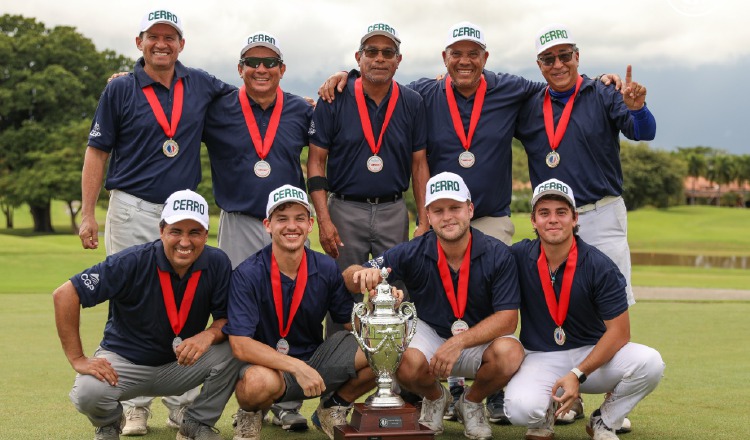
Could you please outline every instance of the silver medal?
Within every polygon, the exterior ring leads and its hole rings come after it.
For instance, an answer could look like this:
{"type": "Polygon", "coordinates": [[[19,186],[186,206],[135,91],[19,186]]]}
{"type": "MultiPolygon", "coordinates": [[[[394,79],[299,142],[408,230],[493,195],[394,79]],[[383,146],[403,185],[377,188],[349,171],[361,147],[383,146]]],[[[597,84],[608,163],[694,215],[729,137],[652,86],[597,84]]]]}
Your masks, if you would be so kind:
{"type": "Polygon", "coordinates": [[[471,168],[475,163],[475,155],[469,151],[465,151],[459,155],[458,163],[464,168],[471,168]]]}
{"type": "Polygon", "coordinates": [[[454,336],[461,333],[466,331],[469,329],[469,325],[464,321],[460,319],[457,319],[451,326],[451,332],[454,336]]]}
{"type": "Polygon", "coordinates": [[[557,344],[561,346],[565,344],[566,339],[566,335],[564,331],[561,326],[559,326],[555,328],[554,333],[554,339],[557,344]]]}
{"type": "Polygon", "coordinates": [[[277,352],[278,352],[285,355],[289,353],[290,347],[290,346],[287,340],[283,338],[282,338],[277,342],[276,347],[277,352]]]}
{"type": "Polygon", "coordinates": [[[175,353],[178,347],[183,341],[179,336],[176,336],[173,340],[172,344],[173,350],[175,353]]]}
{"type": "Polygon", "coordinates": [[[254,171],[256,175],[261,178],[269,177],[271,171],[271,167],[269,163],[264,160],[259,160],[254,166],[254,171]]]}
{"type": "Polygon", "coordinates": [[[546,163],[548,167],[553,168],[557,167],[559,165],[560,161],[560,155],[556,151],[552,151],[546,155],[546,163]]]}
{"type": "Polygon", "coordinates": [[[179,146],[177,142],[173,139],[169,139],[163,143],[162,150],[164,155],[170,158],[174,157],[178,154],[179,150],[179,146]]]}
{"type": "Polygon", "coordinates": [[[367,169],[371,172],[376,173],[382,171],[384,165],[383,162],[382,158],[376,155],[374,155],[367,159],[367,169]]]}

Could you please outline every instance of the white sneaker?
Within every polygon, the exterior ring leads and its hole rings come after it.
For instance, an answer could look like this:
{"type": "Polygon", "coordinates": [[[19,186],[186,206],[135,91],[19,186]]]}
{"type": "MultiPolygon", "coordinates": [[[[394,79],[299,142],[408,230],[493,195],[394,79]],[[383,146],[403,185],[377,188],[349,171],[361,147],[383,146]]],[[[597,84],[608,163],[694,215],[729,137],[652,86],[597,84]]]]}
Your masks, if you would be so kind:
{"type": "Polygon", "coordinates": [[[577,397],[570,410],[564,414],[559,415],[556,419],[555,424],[565,425],[570,424],[576,421],[576,420],[584,418],[584,408],[582,399],[579,397],[577,397]]]}
{"type": "Polygon", "coordinates": [[[616,434],[621,434],[628,433],[632,431],[632,427],[631,422],[628,417],[624,418],[623,422],[620,428],[616,430],[616,434]]]}
{"type": "Polygon", "coordinates": [[[600,415],[592,415],[587,426],[586,430],[590,437],[594,440],[619,440],[613,429],[609,428],[603,421],[600,415]]]}
{"type": "Polygon", "coordinates": [[[125,412],[125,424],[122,430],[122,434],[126,436],[137,436],[146,435],[148,431],[147,421],[151,414],[149,407],[138,407],[136,406],[128,408],[125,412]]]}
{"type": "Polygon", "coordinates": [[[545,415],[544,425],[534,428],[528,428],[524,438],[527,440],[550,440],[554,439],[554,434],[555,412],[557,408],[557,403],[551,402],[545,415]]]}
{"type": "Polygon", "coordinates": [[[234,430],[233,440],[259,440],[262,427],[263,415],[263,411],[259,410],[254,412],[245,411],[239,408],[237,412],[233,417],[234,419],[232,423],[234,430]]]}
{"type": "Polygon", "coordinates": [[[322,431],[332,440],[334,439],[334,430],[335,426],[346,425],[348,412],[350,411],[351,407],[335,405],[329,408],[323,408],[323,402],[321,401],[311,418],[314,426],[321,431],[322,431]]]}
{"type": "Polygon", "coordinates": [[[441,434],[444,430],[443,423],[443,416],[447,410],[451,402],[452,398],[450,394],[442,384],[438,384],[442,393],[441,397],[435,400],[430,400],[424,397],[422,401],[422,405],[419,422],[424,425],[437,434],[441,434]]]}
{"type": "Polygon", "coordinates": [[[492,438],[492,431],[487,420],[485,412],[485,406],[483,402],[476,403],[466,400],[466,392],[464,392],[455,407],[455,412],[458,420],[464,424],[464,434],[467,438],[475,440],[488,440],[492,438]]]}
{"type": "Polygon", "coordinates": [[[289,410],[281,408],[276,405],[272,405],[270,410],[269,417],[270,421],[275,425],[280,426],[285,430],[290,431],[298,431],[307,430],[308,426],[306,418],[299,413],[299,410],[293,409],[289,410]]]}
{"type": "MultiPolygon", "coordinates": [[[[166,425],[171,428],[175,429],[179,429],[180,425],[182,422],[184,413],[188,406],[181,406],[176,409],[171,409],[173,408],[168,407],[168,417],[166,421],[166,425]]],[[[164,397],[161,398],[163,403],[165,401],[164,397]]]]}

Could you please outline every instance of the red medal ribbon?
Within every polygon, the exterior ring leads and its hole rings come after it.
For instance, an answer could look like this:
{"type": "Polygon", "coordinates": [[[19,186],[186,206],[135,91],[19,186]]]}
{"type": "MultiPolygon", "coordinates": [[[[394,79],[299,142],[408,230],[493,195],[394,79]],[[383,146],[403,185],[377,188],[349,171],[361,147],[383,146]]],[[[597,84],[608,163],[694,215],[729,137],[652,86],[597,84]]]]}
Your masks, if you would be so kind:
{"type": "Polygon", "coordinates": [[[179,335],[185,324],[191,308],[201,273],[200,270],[193,273],[188,281],[178,314],[174,294],[172,287],[170,273],[157,268],[162,292],[165,306],[168,318],[175,335],[179,335]]]}
{"type": "Polygon", "coordinates": [[[174,101],[171,118],[171,124],[167,121],[165,113],[151,85],[141,88],[150,105],[158,123],[161,127],[168,138],[172,139],[175,134],[181,117],[183,104],[183,90],[182,77],[175,82],[174,91],[174,101]]]}
{"type": "Polygon", "coordinates": [[[573,95],[569,99],[566,104],[558,124],[557,130],[555,130],[551,99],[548,86],[545,91],[545,96],[543,104],[543,112],[545,127],[551,148],[555,151],[563,138],[569,122],[573,107],[574,101],[582,83],[583,79],[579,74],[573,95]]]}
{"type": "Polygon", "coordinates": [[[446,96],[448,105],[455,131],[465,150],[468,151],[480,117],[487,88],[487,83],[483,74],[480,79],[480,84],[476,92],[470,120],[470,124],[468,132],[468,136],[465,134],[463,125],[456,101],[454,92],[451,86],[452,82],[450,75],[446,79],[446,96]]]}
{"type": "Polygon", "coordinates": [[[392,93],[389,99],[384,120],[377,144],[375,142],[371,123],[364,95],[361,78],[355,80],[355,97],[362,127],[366,141],[367,141],[373,154],[377,155],[381,147],[384,134],[394,111],[399,95],[399,88],[396,82],[392,80],[392,93]]]}
{"type": "Polygon", "coordinates": [[[454,314],[457,319],[462,319],[465,312],[468,296],[468,288],[470,265],[470,257],[472,242],[472,237],[470,234],[469,242],[459,269],[458,294],[456,295],[446,256],[439,241],[437,241],[438,259],[438,267],[441,279],[446,295],[454,314]]]}
{"type": "Polygon", "coordinates": [[[571,288],[577,264],[577,256],[578,254],[576,241],[574,237],[568,257],[565,270],[558,304],[550,277],[549,268],[547,264],[545,251],[543,246],[541,246],[540,255],[537,261],[537,266],[539,275],[548,309],[552,318],[557,326],[561,327],[566,318],[570,301],[571,288]]]}
{"type": "Polygon", "coordinates": [[[279,331],[282,338],[286,338],[289,332],[291,325],[304,295],[306,286],[308,273],[306,252],[303,252],[302,259],[297,273],[296,282],[293,294],[291,306],[286,327],[283,324],[283,305],[282,290],[280,272],[276,258],[272,252],[271,259],[271,281],[276,312],[279,324],[279,331]]]}
{"type": "Polygon", "coordinates": [[[265,159],[269,152],[273,143],[280,121],[283,105],[283,92],[281,88],[277,86],[276,95],[276,101],[275,106],[270,118],[269,124],[264,139],[261,139],[260,132],[254,117],[246,91],[244,84],[239,91],[239,100],[248,130],[256,151],[261,160],[265,159]]]}

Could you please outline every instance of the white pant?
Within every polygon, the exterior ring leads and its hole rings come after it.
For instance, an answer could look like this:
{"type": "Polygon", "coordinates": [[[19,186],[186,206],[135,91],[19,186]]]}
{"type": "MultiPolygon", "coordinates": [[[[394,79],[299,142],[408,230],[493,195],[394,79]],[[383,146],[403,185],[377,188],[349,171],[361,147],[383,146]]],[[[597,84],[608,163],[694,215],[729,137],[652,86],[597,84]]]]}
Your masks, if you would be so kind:
{"type": "MultiPolygon", "coordinates": [[[[611,360],[592,373],[580,387],[580,393],[593,394],[613,393],[600,407],[602,419],[607,426],[613,429],[619,429],[624,419],[640,401],[656,388],[663,375],[665,365],[659,353],[652,348],[637,343],[627,343],[611,360]]],[[[512,424],[536,428],[544,426],[547,409],[551,403],[552,387],[557,380],[582,362],[595,346],[586,346],[581,348],[555,352],[537,352],[527,351],[526,356],[519,370],[510,381],[506,388],[504,404],[505,412],[512,424]]]]}
{"type": "Polygon", "coordinates": [[[150,203],[119,190],[112,190],[110,194],[110,200],[105,223],[105,248],[108,256],[121,251],[132,246],[149,242],[159,239],[160,235],[159,225],[163,205],[150,203]]]}
{"type": "Polygon", "coordinates": [[[610,258],[618,267],[625,278],[627,285],[626,289],[628,305],[632,306],[635,302],[632,286],[631,275],[631,262],[630,251],[627,239],[627,212],[623,198],[618,196],[618,199],[604,206],[579,214],[578,224],[581,226],[578,235],[588,244],[594,246],[610,258]]]}

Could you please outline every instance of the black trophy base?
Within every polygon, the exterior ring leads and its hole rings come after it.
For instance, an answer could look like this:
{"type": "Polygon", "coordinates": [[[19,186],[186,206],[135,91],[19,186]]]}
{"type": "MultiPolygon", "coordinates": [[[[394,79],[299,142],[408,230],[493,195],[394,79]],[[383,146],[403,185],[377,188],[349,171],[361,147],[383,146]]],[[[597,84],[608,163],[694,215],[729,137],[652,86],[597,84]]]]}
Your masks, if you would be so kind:
{"type": "Polygon", "coordinates": [[[350,424],[334,427],[334,440],[357,439],[377,440],[398,439],[402,440],[409,439],[419,440],[434,439],[435,432],[418,423],[419,411],[413,406],[408,403],[399,408],[371,408],[362,403],[355,403],[350,424]]]}

